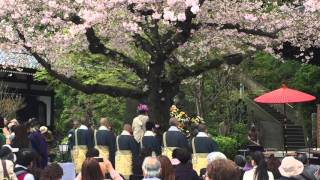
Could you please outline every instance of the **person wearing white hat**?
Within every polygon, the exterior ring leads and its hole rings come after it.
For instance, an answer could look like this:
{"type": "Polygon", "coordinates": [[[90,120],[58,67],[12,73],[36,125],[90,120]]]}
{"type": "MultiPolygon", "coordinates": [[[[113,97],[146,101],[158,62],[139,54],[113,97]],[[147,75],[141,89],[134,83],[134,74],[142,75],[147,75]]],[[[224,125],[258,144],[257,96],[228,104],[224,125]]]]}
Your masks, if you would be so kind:
{"type": "Polygon", "coordinates": [[[15,152],[18,152],[19,149],[17,148],[13,148],[9,145],[4,145],[0,150],[0,156],[1,160],[0,167],[0,179],[4,179],[17,180],[16,174],[14,172],[14,163],[16,160],[15,152]]]}
{"type": "Polygon", "coordinates": [[[282,177],[278,180],[310,180],[310,178],[307,178],[304,174],[303,176],[304,165],[298,160],[291,156],[288,156],[283,159],[279,168],[278,168],[282,177]]]}

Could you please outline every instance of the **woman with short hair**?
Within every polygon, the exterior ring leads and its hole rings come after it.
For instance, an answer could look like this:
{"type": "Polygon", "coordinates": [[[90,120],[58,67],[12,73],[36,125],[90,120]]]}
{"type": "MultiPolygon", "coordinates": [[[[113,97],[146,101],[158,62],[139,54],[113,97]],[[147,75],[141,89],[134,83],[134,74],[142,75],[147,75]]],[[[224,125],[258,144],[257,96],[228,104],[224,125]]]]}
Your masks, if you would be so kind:
{"type": "Polygon", "coordinates": [[[239,169],[233,161],[226,159],[220,159],[212,162],[207,166],[207,172],[205,176],[205,180],[240,180],[240,174],[241,174],[239,169]]]}

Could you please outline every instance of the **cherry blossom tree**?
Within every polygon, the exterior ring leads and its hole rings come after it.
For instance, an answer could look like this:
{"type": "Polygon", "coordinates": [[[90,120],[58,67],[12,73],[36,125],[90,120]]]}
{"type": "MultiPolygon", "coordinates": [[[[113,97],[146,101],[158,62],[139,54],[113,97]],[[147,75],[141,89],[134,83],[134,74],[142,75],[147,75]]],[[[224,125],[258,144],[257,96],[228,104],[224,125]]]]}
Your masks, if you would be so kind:
{"type": "MultiPolygon", "coordinates": [[[[280,57],[276,52],[282,49],[282,43],[287,42],[294,46],[299,47],[302,52],[312,46],[319,46],[320,42],[319,34],[320,4],[317,0],[298,1],[288,4],[265,3],[266,1],[232,0],[0,0],[0,48],[7,52],[19,52],[26,53],[36,59],[39,64],[53,77],[74,88],[89,94],[94,93],[102,93],[117,97],[126,97],[139,99],[146,98],[151,108],[151,118],[164,124],[169,119],[169,109],[182,81],[190,77],[195,77],[210,69],[219,67],[224,64],[237,64],[250,52],[258,49],[266,51],[280,57]],[[80,60],[85,56],[96,55],[100,57],[99,62],[105,62],[106,71],[114,67],[120,67],[134,74],[139,82],[130,86],[119,86],[105,82],[84,83],[77,75],[77,65],[67,57],[77,53],[80,60]]],[[[300,53],[305,60],[312,58],[312,54],[300,53]]]]}

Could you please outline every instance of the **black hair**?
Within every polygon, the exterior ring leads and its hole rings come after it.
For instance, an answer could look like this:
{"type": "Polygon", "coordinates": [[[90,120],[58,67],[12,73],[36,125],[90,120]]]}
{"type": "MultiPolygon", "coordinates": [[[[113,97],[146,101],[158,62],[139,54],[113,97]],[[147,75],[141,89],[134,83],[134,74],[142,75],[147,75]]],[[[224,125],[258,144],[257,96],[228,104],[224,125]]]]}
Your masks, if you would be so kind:
{"type": "Polygon", "coordinates": [[[0,128],[4,128],[5,126],[4,119],[1,115],[0,117],[0,128]]]}
{"type": "Polygon", "coordinates": [[[176,158],[177,159],[183,164],[184,164],[188,163],[191,159],[191,154],[188,150],[181,148],[177,148],[173,150],[172,154],[172,158],[176,158]]]}
{"type": "Polygon", "coordinates": [[[26,124],[27,124],[27,126],[31,128],[40,126],[40,121],[39,123],[38,119],[33,117],[34,118],[30,118],[26,124]]]}
{"type": "Polygon", "coordinates": [[[34,153],[30,150],[21,150],[23,151],[19,151],[17,154],[17,159],[16,164],[17,164],[27,167],[30,165],[31,165],[31,164],[34,160],[36,158],[34,153]]]}
{"type": "Polygon", "coordinates": [[[153,122],[149,121],[147,122],[146,123],[146,130],[149,131],[153,131],[151,130],[155,128],[155,124],[153,122]]]}
{"type": "Polygon", "coordinates": [[[10,148],[5,146],[3,146],[0,150],[0,159],[4,160],[8,160],[13,161],[14,159],[14,155],[10,148]]]}
{"type": "Polygon", "coordinates": [[[252,154],[252,160],[256,163],[257,167],[254,174],[254,179],[259,180],[268,180],[269,178],[268,172],[267,169],[267,164],[265,160],[265,158],[262,152],[258,151],[257,151],[253,153],[252,154]]]}
{"type": "Polygon", "coordinates": [[[242,155],[236,155],[234,159],[235,164],[240,167],[244,167],[246,163],[246,160],[244,156],[242,155]]]}
{"type": "Polygon", "coordinates": [[[100,157],[99,156],[99,151],[95,148],[91,148],[87,150],[89,151],[86,152],[86,158],[100,157]]]}
{"type": "Polygon", "coordinates": [[[304,164],[304,165],[308,163],[308,158],[306,154],[304,153],[299,153],[296,158],[298,160],[304,164]]]}

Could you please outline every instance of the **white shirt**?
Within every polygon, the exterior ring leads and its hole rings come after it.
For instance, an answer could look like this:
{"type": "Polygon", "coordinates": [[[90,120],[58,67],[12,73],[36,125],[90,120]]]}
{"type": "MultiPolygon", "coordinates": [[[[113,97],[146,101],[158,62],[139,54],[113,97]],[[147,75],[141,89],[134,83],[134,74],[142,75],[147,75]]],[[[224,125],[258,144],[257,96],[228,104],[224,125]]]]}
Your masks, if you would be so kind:
{"type": "Polygon", "coordinates": [[[104,126],[100,126],[98,130],[108,130],[109,132],[109,129],[108,128],[104,126]]]}
{"type": "MultiPolygon", "coordinates": [[[[245,172],[243,178],[243,180],[257,180],[255,179],[254,178],[254,174],[256,167],[254,167],[254,168],[250,170],[245,172]]],[[[269,180],[274,180],[274,178],[273,174],[269,171],[268,172],[269,180]]]]}
{"type": "Polygon", "coordinates": [[[177,127],[173,126],[172,126],[167,130],[170,131],[180,131],[177,127]]]}
{"type": "Polygon", "coordinates": [[[88,130],[88,127],[84,125],[79,125],[81,126],[77,129],[88,130]]]}
{"type": "Polygon", "coordinates": [[[150,121],[149,120],[149,117],[145,115],[140,115],[134,118],[132,123],[133,135],[134,137],[137,142],[141,142],[142,138],[143,137],[145,132],[145,128],[146,122],[150,121]]]}
{"type": "Polygon", "coordinates": [[[155,136],[155,134],[151,131],[146,131],[144,135],[145,136],[155,136]]]}
{"type": "Polygon", "coordinates": [[[198,132],[197,136],[195,137],[208,137],[208,135],[204,132],[198,132]]]}
{"type": "Polygon", "coordinates": [[[128,131],[124,130],[123,130],[121,134],[122,135],[130,135],[131,137],[131,135],[128,131]]]}
{"type": "MultiPolygon", "coordinates": [[[[34,176],[32,174],[28,173],[29,174],[26,174],[23,180],[35,180],[34,176]]],[[[21,165],[18,165],[17,163],[16,167],[22,167],[22,168],[27,170],[27,168],[21,165]]]]}

